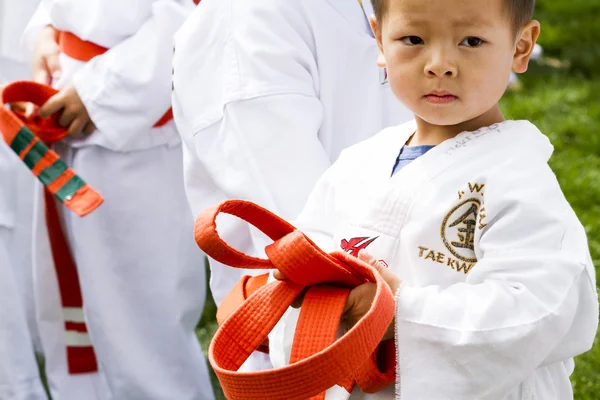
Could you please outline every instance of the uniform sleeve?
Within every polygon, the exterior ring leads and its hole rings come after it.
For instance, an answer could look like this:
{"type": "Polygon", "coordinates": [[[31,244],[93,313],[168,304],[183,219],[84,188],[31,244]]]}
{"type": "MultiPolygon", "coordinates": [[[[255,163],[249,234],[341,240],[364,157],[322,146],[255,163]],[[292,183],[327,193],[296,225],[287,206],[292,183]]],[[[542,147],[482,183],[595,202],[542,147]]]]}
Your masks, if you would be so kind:
{"type": "Polygon", "coordinates": [[[589,255],[585,233],[563,196],[549,167],[530,175],[522,170],[522,175],[511,177],[511,186],[502,185],[503,190],[494,192],[494,184],[486,185],[485,204],[488,223],[476,244],[477,263],[470,271],[466,282],[443,288],[436,286],[419,287],[403,286],[396,295],[396,335],[399,371],[399,388],[402,398],[411,399],[432,398],[457,399],[502,399],[541,366],[573,357],[586,351],[591,347],[598,323],[598,300],[596,295],[594,269],[589,255]],[[537,173],[538,179],[534,185],[530,184],[537,173]]]}
{"type": "MultiPolygon", "coordinates": [[[[239,198],[256,202],[289,220],[297,217],[315,183],[330,164],[330,159],[318,136],[323,120],[323,107],[316,93],[316,62],[311,43],[311,33],[302,16],[301,4],[307,2],[267,1],[261,0],[254,2],[226,0],[220,2],[201,3],[198,9],[177,35],[174,63],[174,109],[177,123],[183,137],[193,151],[188,160],[204,170],[202,176],[214,183],[227,198],[239,198]]],[[[255,247],[260,254],[267,241],[253,231],[255,247]]],[[[207,204],[192,204],[193,209],[200,209],[207,204]]],[[[188,193],[200,190],[188,185],[188,193]]],[[[187,175],[199,175],[188,169],[187,175]]]]}
{"type": "Polygon", "coordinates": [[[20,46],[27,60],[31,60],[33,56],[33,51],[36,38],[42,29],[48,25],[52,25],[52,21],[48,11],[45,5],[45,1],[41,1],[28,23],[20,39],[20,46]]]}
{"type": "Polygon", "coordinates": [[[241,198],[251,200],[276,212],[284,218],[295,218],[302,209],[309,194],[317,180],[329,165],[329,160],[317,136],[321,120],[322,111],[318,100],[307,96],[292,94],[284,94],[264,97],[228,104],[223,118],[215,128],[216,133],[208,134],[212,129],[198,133],[195,137],[196,153],[213,175],[215,180],[230,198],[241,198]]]}
{"type": "Polygon", "coordinates": [[[135,34],[100,56],[94,58],[73,76],[73,83],[89,114],[99,131],[108,136],[108,140],[118,148],[132,140],[132,134],[139,132],[148,132],[170,107],[171,77],[171,64],[173,48],[173,35],[191,12],[195,5],[190,1],[159,0],[153,3],[151,16],[135,34]]]}

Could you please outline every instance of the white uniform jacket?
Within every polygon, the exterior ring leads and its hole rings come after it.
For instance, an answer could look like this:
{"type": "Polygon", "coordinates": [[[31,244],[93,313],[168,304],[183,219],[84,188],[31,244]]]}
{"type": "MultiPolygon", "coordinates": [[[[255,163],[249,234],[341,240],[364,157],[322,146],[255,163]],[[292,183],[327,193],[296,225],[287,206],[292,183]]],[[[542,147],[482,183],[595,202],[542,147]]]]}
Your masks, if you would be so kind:
{"type": "Polygon", "coordinates": [[[72,81],[97,130],[84,139],[67,138],[54,146],[58,154],[106,199],[100,208],[82,219],[67,211],[63,213],[64,229],[77,265],[84,305],[85,321],[89,334],[65,335],[65,315],[81,323],[81,314],[64,314],[39,194],[37,198],[33,246],[39,323],[46,361],[45,365],[52,397],[63,399],[144,399],[213,399],[206,363],[194,332],[204,301],[204,274],[202,256],[191,235],[193,224],[183,188],[183,172],[180,140],[173,121],[159,128],[152,127],[170,107],[172,43],[175,32],[195,7],[193,0],[43,0],[23,37],[23,44],[31,50],[38,29],[48,24],[110,50],[86,63],[61,55],[62,76],[52,84],[59,89],[72,81]],[[98,374],[68,374],[65,345],[93,344],[100,367],[98,374]]]}
{"type": "Polygon", "coordinates": [[[180,142],[173,122],[158,128],[152,127],[170,107],[172,40],[175,32],[195,7],[192,0],[158,0],[136,1],[106,0],[85,1],[71,0],[42,0],[23,37],[23,46],[31,52],[37,34],[42,27],[52,24],[57,30],[70,32],[82,39],[110,49],[104,54],[84,63],[61,54],[62,76],[53,84],[59,89],[72,81],[92,120],[98,130],[85,139],[67,139],[73,146],[98,145],[114,151],[124,151],[141,150],[165,144],[174,145],[180,142]]]}
{"type": "MultiPolygon", "coordinates": [[[[396,397],[403,400],[528,399],[561,400],[573,398],[569,376],[574,369],[573,357],[590,349],[598,324],[598,305],[594,267],[590,258],[584,229],[566,200],[547,162],[552,152],[552,145],[533,125],[525,121],[507,121],[475,132],[465,132],[441,144],[391,176],[398,152],[417,127],[413,122],[385,130],[373,138],[346,150],[319,182],[297,224],[326,250],[341,249],[353,254],[364,249],[387,264],[404,283],[396,295],[396,339],[398,368],[396,397]]],[[[288,348],[294,322],[290,316],[276,328],[271,350],[275,366],[282,366],[284,346],[288,348]],[[283,330],[288,336],[283,347],[280,335],[283,330]]],[[[357,392],[351,398],[392,399],[395,391],[391,388],[372,397],[357,392]]]]}
{"type": "MultiPolygon", "coordinates": [[[[385,72],[376,66],[377,46],[366,16],[370,11],[362,10],[358,1],[318,0],[203,0],[175,37],[173,100],[175,119],[184,143],[186,189],[194,213],[228,198],[248,199],[272,210],[289,219],[297,217],[316,181],[345,148],[373,135],[385,127],[407,121],[411,115],[394,97],[385,78],[385,72]]],[[[256,236],[251,239],[245,224],[219,222],[220,232],[230,243],[247,252],[261,252],[265,242],[256,236]]],[[[241,272],[212,264],[212,292],[218,303],[240,278],[241,272]]]]}

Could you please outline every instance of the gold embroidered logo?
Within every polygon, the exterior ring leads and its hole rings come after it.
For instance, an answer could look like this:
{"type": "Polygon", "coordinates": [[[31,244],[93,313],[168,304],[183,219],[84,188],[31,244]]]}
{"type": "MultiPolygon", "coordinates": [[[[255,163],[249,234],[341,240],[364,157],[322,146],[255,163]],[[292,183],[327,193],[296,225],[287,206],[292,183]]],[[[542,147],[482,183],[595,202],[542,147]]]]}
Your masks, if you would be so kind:
{"type": "Polygon", "coordinates": [[[483,221],[485,218],[485,209],[482,205],[482,201],[484,184],[473,183],[468,182],[468,190],[458,191],[458,196],[461,201],[457,204],[447,213],[442,222],[441,227],[441,237],[444,244],[453,256],[460,260],[473,263],[477,261],[474,252],[475,249],[474,244],[476,229],[482,230],[487,225],[483,221]],[[475,197],[464,198],[468,192],[475,197]]]}
{"type": "Polygon", "coordinates": [[[475,236],[478,230],[482,230],[487,226],[485,208],[483,201],[485,184],[474,183],[468,182],[468,186],[458,191],[459,202],[444,216],[440,229],[441,238],[450,255],[424,246],[417,246],[418,257],[431,262],[448,266],[454,271],[467,273],[476,265],[477,261],[475,254],[475,236]]]}
{"type": "Polygon", "coordinates": [[[433,250],[422,246],[417,246],[418,253],[418,257],[425,260],[429,260],[434,263],[445,265],[449,267],[453,270],[457,272],[462,272],[466,275],[477,263],[467,262],[462,262],[451,257],[444,253],[433,250]]]}
{"type": "Polygon", "coordinates": [[[470,198],[461,202],[452,208],[444,218],[441,227],[441,237],[447,249],[458,259],[469,262],[475,262],[478,260],[473,256],[474,248],[474,240],[478,215],[481,204],[480,200],[476,198],[470,198]]]}

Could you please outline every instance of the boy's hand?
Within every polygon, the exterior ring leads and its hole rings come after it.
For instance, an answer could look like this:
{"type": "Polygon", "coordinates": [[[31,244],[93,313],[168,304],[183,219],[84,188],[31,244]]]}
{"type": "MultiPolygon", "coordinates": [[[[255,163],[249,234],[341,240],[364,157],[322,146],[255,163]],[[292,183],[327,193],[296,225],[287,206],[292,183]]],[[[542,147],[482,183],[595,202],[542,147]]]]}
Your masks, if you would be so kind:
{"type": "Polygon", "coordinates": [[[39,110],[40,116],[45,118],[57,112],[63,111],[59,119],[59,124],[63,127],[68,128],[68,135],[75,137],[81,137],[82,133],[89,134],[96,129],[94,124],[91,120],[85,106],[76,91],[74,86],[71,82],[69,85],[48,100],[39,110]]]}
{"type": "Polygon", "coordinates": [[[60,49],[58,42],[58,32],[53,26],[49,25],[42,29],[36,38],[34,45],[32,64],[32,79],[36,82],[43,84],[50,85],[53,79],[56,80],[60,78],[61,73],[61,69],[59,61],[60,49]]]}
{"type": "MultiPolygon", "coordinates": [[[[23,112],[27,111],[26,110],[26,107],[25,109],[27,103],[17,102],[13,103],[10,103],[10,109],[14,111],[23,112]]],[[[0,91],[1,93],[6,85],[4,85],[0,84],[0,91]]],[[[1,138],[1,134],[0,136],[1,138]]]]}
{"type": "MultiPolygon", "coordinates": [[[[53,79],[56,80],[60,78],[61,72],[61,67],[59,62],[60,48],[58,44],[58,32],[53,26],[49,25],[41,30],[35,40],[33,52],[32,65],[32,81],[46,85],[50,85],[53,79]]],[[[29,119],[37,113],[37,106],[29,102],[26,107],[26,115],[29,119]]]]}
{"type": "MultiPolygon", "coordinates": [[[[376,293],[376,284],[371,282],[360,285],[351,290],[345,305],[341,320],[343,327],[347,330],[353,327],[370,309],[376,293]]],[[[359,251],[358,258],[375,268],[390,288],[393,295],[396,293],[402,281],[385,266],[364,250],[359,251]]],[[[393,339],[395,334],[395,318],[393,319],[384,336],[381,341],[393,339]]]]}
{"type": "MultiPolygon", "coordinates": [[[[356,324],[369,310],[376,294],[376,284],[371,282],[360,285],[351,290],[346,302],[342,316],[341,322],[343,327],[348,330],[356,324]]],[[[381,263],[365,251],[360,251],[358,257],[361,260],[367,263],[375,268],[390,288],[393,295],[396,293],[402,282],[397,276],[390,271],[381,263]]],[[[393,339],[395,334],[395,319],[394,319],[382,339],[382,341],[393,339]]],[[[286,278],[280,271],[276,270],[272,275],[279,280],[285,280],[286,278]]],[[[301,305],[302,295],[291,305],[296,308],[301,305]]]]}

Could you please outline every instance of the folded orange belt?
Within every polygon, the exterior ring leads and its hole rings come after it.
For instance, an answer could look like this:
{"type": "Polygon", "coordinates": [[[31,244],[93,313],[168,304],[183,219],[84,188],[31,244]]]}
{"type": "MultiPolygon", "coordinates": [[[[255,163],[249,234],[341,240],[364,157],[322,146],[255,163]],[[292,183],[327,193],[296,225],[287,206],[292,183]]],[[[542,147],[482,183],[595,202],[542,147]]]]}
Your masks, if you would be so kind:
{"type": "MultiPolygon", "coordinates": [[[[324,399],[324,391],[337,384],[343,387],[350,393],[356,383],[366,393],[376,392],[395,382],[395,351],[389,351],[391,346],[382,346],[381,340],[393,318],[395,305],[393,296],[388,286],[371,266],[343,252],[325,253],[292,225],[268,211],[250,202],[233,199],[199,213],[195,226],[195,237],[199,246],[207,255],[224,264],[239,268],[280,270],[288,279],[267,284],[254,291],[221,325],[210,344],[209,359],[229,400],[265,400],[324,399]],[[261,344],[292,303],[306,289],[294,337],[289,365],[275,370],[242,373],[237,370],[261,344]],[[232,248],[219,237],[215,219],[221,213],[234,215],[255,226],[275,242],[265,248],[268,259],[251,257],[232,248]],[[370,311],[341,338],[336,341],[336,334],[345,303],[350,289],[366,282],[373,282],[378,286],[370,311]]],[[[393,345],[393,340],[384,343],[393,345]]]]}
{"type": "MultiPolygon", "coordinates": [[[[103,54],[110,49],[98,45],[92,42],[83,40],[71,33],[62,31],[58,35],[58,42],[62,53],[63,53],[72,58],[86,63],[95,57],[103,54]]],[[[173,119],[172,109],[171,108],[155,123],[154,127],[161,127],[173,119]]]]}
{"type": "Polygon", "coordinates": [[[45,188],[44,193],[45,211],[52,256],[56,272],[65,319],[64,323],[68,371],[72,374],[93,372],[97,370],[96,357],[92,346],[79,343],[75,340],[70,342],[68,337],[87,335],[87,327],[82,318],[72,315],[83,315],[83,304],[76,266],[63,232],[55,202],[57,200],[63,203],[66,207],[80,216],[84,216],[96,209],[103,201],[102,197],[86,183],[52,150],[47,146],[67,136],[67,130],[58,125],[58,115],[43,119],[39,117],[27,119],[20,113],[10,111],[6,108],[7,104],[17,102],[31,102],[40,106],[58,92],[53,88],[31,82],[16,82],[5,87],[0,94],[0,131],[5,141],[43,184],[45,188]]]}

